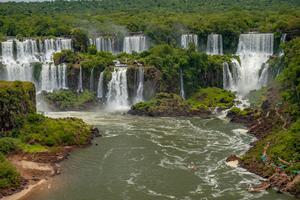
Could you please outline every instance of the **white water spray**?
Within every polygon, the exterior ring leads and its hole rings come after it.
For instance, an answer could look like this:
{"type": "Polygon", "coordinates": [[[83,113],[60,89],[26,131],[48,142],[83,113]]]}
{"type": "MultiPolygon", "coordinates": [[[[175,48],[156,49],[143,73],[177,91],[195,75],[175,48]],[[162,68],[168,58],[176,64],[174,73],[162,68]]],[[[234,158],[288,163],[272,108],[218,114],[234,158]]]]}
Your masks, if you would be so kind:
{"type": "Polygon", "coordinates": [[[196,48],[198,45],[198,36],[194,34],[183,34],[181,37],[181,47],[184,48],[188,48],[190,44],[194,44],[196,48]]]}
{"type": "Polygon", "coordinates": [[[141,52],[147,50],[146,37],[143,35],[137,35],[133,36],[128,36],[124,38],[123,47],[123,52],[130,54],[134,52],[140,53],[141,52]]]}
{"type": "Polygon", "coordinates": [[[90,39],[90,44],[92,44],[96,46],[97,51],[103,51],[112,52],[113,54],[114,50],[115,40],[113,37],[107,37],[101,36],[94,39],[90,39]]]}
{"type": "Polygon", "coordinates": [[[239,43],[238,47],[237,54],[240,58],[240,63],[235,59],[232,60],[232,67],[231,72],[226,66],[224,69],[224,80],[226,87],[223,88],[227,89],[237,91],[239,95],[244,96],[252,90],[260,89],[261,87],[266,85],[268,81],[268,65],[265,64],[273,53],[273,42],[274,38],[273,34],[269,33],[264,34],[252,33],[247,34],[241,34],[239,39],[239,43]],[[231,75],[232,79],[229,79],[231,75]]]}
{"type": "Polygon", "coordinates": [[[99,78],[97,92],[97,97],[100,99],[104,97],[103,84],[103,80],[104,72],[101,72],[99,78]]]}
{"type": "Polygon", "coordinates": [[[82,78],[82,68],[80,65],[80,69],[78,77],[78,87],[77,92],[82,92],[83,91],[82,78]]]}
{"type": "Polygon", "coordinates": [[[210,55],[223,55],[223,44],[222,35],[218,34],[210,34],[209,36],[208,34],[207,43],[207,48],[206,53],[210,55]]]}
{"type": "Polygon", "coordinates": [[[142,102],[144,99],[143,95],[144,89],[144,69],[143,67],[139,67],[138,74],[138,85],[136,95],[134,102],[135,103],[142,102]]]}
{"type": "Polygon", "coordinates": [[[112,78],[108,84],[108,92],[106,102],[107,110],[111,111],[124,110],[128,110],[129,108],[128,98],[127,77],[126,73],[128,68],[124,67],[115,67],[113,72],[112,73],[112,78]]]}
{"type": "Polygon", "coordinates": [[[0,61],[4,66],[5,73],[2,77],[6,80],[12,81],[16,80],[25,81],[30,81],[36,84],[37,91],[43,90],[52,91],[56,89],[67,88],[66,77],[66,65],[54,66],[52,58],[53,53],[58,52],[64,49],[72,49],[71,39],[56,38],[58,39],[45,39],[44,41],[31,39],[25,39],[24,41],[20,41],[15,39],[6,41],[1,43],[2,55],[0,61]],[[41,63],[42,68],[39,80],[35,80],[33,63],[41,63]]]}
{"type": "Polygon", "coordinates": [[[183,77],[183,73],[181,68],[180,70],[180,95],[184,100],[185,98],[184,84],[183,77]]]}

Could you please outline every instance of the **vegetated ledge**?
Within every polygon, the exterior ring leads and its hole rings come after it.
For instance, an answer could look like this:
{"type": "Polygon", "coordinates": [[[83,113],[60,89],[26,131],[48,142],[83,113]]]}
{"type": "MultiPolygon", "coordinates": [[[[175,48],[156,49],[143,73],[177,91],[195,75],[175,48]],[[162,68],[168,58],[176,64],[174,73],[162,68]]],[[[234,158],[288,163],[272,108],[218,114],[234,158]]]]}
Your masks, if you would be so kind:
{"type": "MultiPolygon", "coordinates": [[[[228,113],[233,122],[242,122],[249,128],[249,133],[255,135],[258,140],[253,143],[251,148],[243,155],[239,158],[235,156],[230,156],[227,161],[231,161],[238,160],[240,166],[251,172],[268,179],[263,184],[276,189],[280,192],[287,192],[292,194],[299,198],[300,194],[300,121],[298,120],[292,122],[290,116],[286,111],[287,107],[289,106],[287,102],[283,102],[277,85],[264,91],[258,98],[265,100],[259,102],[259,107],[253,110],[247,109],[249,110],[242,111],[235,108],[228,113]]],[[[258,185],[252,190],[257,192],[261,189],[262,185],[258,185]]]]}
{"type": "Polygon", "coordinates": [[[128,113],[134,115],[140,115],[157,117],[182,116],[199,116],[205,118],[209,117],[214,111],[217,107],[220,110],[227,109],[234,105],[235,95],[228,91],[218,88],[205,88],[199,89],[199,91],[195,93],[187,100],[185,100],[179,96],[175,94],[171,93],[159,93],[153,98],[147,102],[141,102],[133,105],[128,113]]]}
{"type": "Polygon", "coordinates": [[[73,118],[59,119],[52,119],[36,113],[35,96],[34,84],[27,82],[14,82],[0,81],[0,107],[2,112],[0,112],[0,198],[17,193],[28,187],[30,188],[51,176],[53,176],[60,173],[58,162],[66,158],[74,148],[81,147],[90,144],[93,137],[100,135],[98,129],[93,129],[80,119],[73,118]]]}
{"type": "Polygon", "coordinates": [[[48,92],[44,91],[40,94],[43,100],[47,103],[51,110],[60,111],[68,111],[89,110],[93,109],[98,106],[99,106],[95,93],[87,90],[85,90],[81,92],[77,92],[70,90],[65,89],[63,90],[57,90],[52,92],[48,92]]]}

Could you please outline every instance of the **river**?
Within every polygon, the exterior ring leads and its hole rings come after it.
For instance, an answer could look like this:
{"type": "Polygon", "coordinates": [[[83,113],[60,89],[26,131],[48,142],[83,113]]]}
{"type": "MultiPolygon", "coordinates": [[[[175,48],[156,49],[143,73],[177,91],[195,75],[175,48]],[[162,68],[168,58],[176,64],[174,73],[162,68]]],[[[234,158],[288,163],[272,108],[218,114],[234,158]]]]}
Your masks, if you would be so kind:
{"type": "Polygon", "coordinates": [[[240,168],[234,169],[225,164],[225,158],[232,154],[241,155],[249,148],[249,144],[254,141],[253,137],[246,133],[242,126],[217,119],[183,118],[157,118],[141,117],[118,114],[95,112],[58,112],[46,114],[51,117],[66,117],[70,116],[81,118],[88,123],[97,127],[102,131],[104,136],[100,138],[96,138],[91,146],[77,150],[71,154],[70,158],[61,163],[63,169],[62,174],[51,179],[46,186],[38,189],[32,193],[28,200],[154,200],[165,200],[169,199],[180,200],[220,199],[224,200],[245,199],[261,199],[266,200],[295,199],[285,194],[278,194],[274,191],[267,191],[260,193],[247,193],[248,184],[258,184],[261,178],[240,168]],[[193,164],[195,170],[190,169],[193,164]]]}

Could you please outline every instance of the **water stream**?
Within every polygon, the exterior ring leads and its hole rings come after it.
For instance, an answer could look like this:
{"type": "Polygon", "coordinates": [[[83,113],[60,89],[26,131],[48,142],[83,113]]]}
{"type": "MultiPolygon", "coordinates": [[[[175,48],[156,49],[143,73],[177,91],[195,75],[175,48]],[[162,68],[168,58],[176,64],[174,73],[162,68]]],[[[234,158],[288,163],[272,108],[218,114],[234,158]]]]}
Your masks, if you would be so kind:
{"type": "Polygon", "coordinates": [[[253,139],[239,124],[226,124],[223,120],[213,119],[187,118],[156,118],[140,117],[117,114],[98,112],[91,113],[87,112],[66,112],[62,113],[47,113],[51,117],[77,117],[82,118],[88,123],[97,127],[103,132],[104,136],[94,140],[92,146],[73,152],[70,158],[62,163],[62,174],[54,178],[46,185],[33,193],[27,200],[113,200],[163,200],[170,199],[179,200],[222,199],[237,199],[286,200],[294,198],[281,194],[277,194],[273,191],[267,191],[260,193],[247,193],[248,184],[255,184],[259,183],[259,177],[239,168],[233,169],[225,164],[225,158],[232,154],[243,154],[253,139]],[[189,167],[193,161],[198,170],[192,171],[189,167]]]}

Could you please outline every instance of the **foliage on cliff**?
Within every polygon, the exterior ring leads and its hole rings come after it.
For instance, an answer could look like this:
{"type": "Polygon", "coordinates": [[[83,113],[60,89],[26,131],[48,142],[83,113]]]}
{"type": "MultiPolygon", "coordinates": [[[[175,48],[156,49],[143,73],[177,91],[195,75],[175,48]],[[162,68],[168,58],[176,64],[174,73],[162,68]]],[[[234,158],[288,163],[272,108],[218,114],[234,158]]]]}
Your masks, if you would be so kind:
{"type": "Polygon", "coordinates": [[[300,37],[297,38],[287,43],[284,48],[284,63],[285,67],[283,71],[279,77],[279,80],[281,84],[282,90],[282,95],[285,101],[287,101],[289,104],[287,111],[288,112],[296,119],[300,117],[300,77],[299,79],[300,73],[300,37]]]}
{"type": "Polygon", "coordinates": [[[84,90],[83,92],[79,93],[69,90],[58,90],[53,92],[49,92],[49,93],[44,91],[42,92],[42,96],[47,103],[55,110],[63,111],[70,110],[81,110],[90,108],[91,106],[95,106],[96,102],[96,98],[94,93],[84,90]]]}
{"type": "Polygon", "coordinates": [[[18,121],[19,118],[25,118],[28,114],[36,111],[35,104],[35,88],[33,83],[27,82],[14,82],[0,81],[0,111],[1,109],[0,116],[0,132],[3,131],[9,130],[15,127],[19,126],[18,121]]]}

